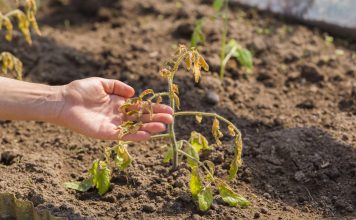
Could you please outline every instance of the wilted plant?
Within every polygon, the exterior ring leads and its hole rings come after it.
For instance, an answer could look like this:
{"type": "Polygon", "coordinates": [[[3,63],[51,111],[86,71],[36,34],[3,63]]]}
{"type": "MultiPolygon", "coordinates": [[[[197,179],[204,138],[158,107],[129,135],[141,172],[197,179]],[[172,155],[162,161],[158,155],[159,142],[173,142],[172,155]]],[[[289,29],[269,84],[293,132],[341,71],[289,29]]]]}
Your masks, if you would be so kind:
{"type": "MultiPolygon", "coordinates": [[[[39,35],[41,35],[35,16],[37,9],[36,0],[26,0],[21,2],[17,2],[17,6],[24,5],[25,11],[19,9],[11,10],[7,12],[0,11],[0,30],[5,29],[5,39],[10,42],[12,39],[14,27],[12,22],[16,17],[19,30],[21,31],[27,43],[31,46],[32,42],[30,31],[30,27],[39,35]]],[[[9,71],[14,71],[18,79],[21,79],[22,71],[22,62],[10,53],[8,52],[0,52],[0,61],[2,62],[2,66],[1,70],[4,75],[9,71]]],[[[7,6],[4,2],[0,1],[1,10],[6,10],[7,6]]]]}
{"type": "MultiPolygon", "coordinates": [[[[212,6],[215,12],[213,19],[221,18],[223,21],[223,30],[221,34],[220,60],[220,69],[219,74],[221,79],[225,78],[224,77],[225,71],[225,67],[230,58],[235,57],[240,64],[240,65],[246,68],[249,73],[253,68],[253,58],[252,54],[248,49],[244,48],[238,44],[236,40],[232,39],[227,43],[228,25],[228,13],[229,5],[228,7],[229,0],[214,0],[213,4],[212,6]]],[[[206,19],[205,16],[197,21],[192,35],[191,42],[191,47],[195,47],[201,43],[205,43],[205,36],[202,30],[204,23],[206,19]]]]}
{"type": "MultiPolygon", "coordinates": [[[[153,138],[167,138],[170,142],[169,147],[164,156],[163,162],[172,162],[173,169],[177,169],[179,162],[179,158],[184,158],[191,170],[189,185],[192,196],[196,200],[200,210],[205,211],[209,209],[213,202],[213,187],[217,188],[223,200],[231,206],[248,206],[250,202],[232,190],[226,182],[234,179],[241,164],[242,143],[241,134],[234,124],[225,118],[215,113],[211,113],[194,111],[175,111],[180,108],[179,90],[178,85],[174,83],[174,76],[183,62],[186,69],[193,72],[195,81],[198,82],[201,76],[201,69],[208,71],[209,68],[204,59],[195,48],[189,49],[182,45],[180,45],[174,58],[172,65],[168,66],[160,71],[160,75],[168,81],[168,91],[156,93],[151,89],[144,90],[138,97],[129,99],[120,107],[120,111],[128,116],[136,118],[132,121],[127,121],[118,127],[119,131],[119,140],[125,135],[135,133],[141,128],[143,114],[148,113],[152,115],[152,102],[161,103],[164,97],[168,97],[169,104],[174,111],[175,118],[183,116],[191,116],[195,117],[198,123],[201,123],[204,117],[212,117],[213,120],[211,132],[215,140],[215,144],[209,145],[208,140],[201,134],[193,130],[189,140],[176,140],[175,123],[170,124],[168,128],[168,133],[153,136],[153,138]],[[210,160],[200,161],[199,154],[203,151],[208,151],[213,150],[215,145],[222,145],[221,138],[224,136],[220,129],[221,122],[226,124],[230,135],[234,138],[234,156],[230,165],[226,179],[215,176],[215,165],[210,160]]],[[[66,187],[82,191],[86,191],[92,187],[96,187],[101,195],[105,193],[109,188],[110,184],[111,166],[113,162],[119,170],[123,170],[130,164],[132,160],[126,148],[127,142],[118,141],[114,147],[105,149],[104,159],[95,161],[89,171],[89,177],[81,182],[73,182],[64,184],[66,187]]]]}

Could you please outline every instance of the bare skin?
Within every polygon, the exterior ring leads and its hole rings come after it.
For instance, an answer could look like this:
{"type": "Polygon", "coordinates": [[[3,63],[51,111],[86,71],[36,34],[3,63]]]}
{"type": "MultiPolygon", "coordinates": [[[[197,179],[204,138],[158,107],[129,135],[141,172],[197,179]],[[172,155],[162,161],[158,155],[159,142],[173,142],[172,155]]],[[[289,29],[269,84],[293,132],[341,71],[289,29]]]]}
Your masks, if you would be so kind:
{"type": "MultiPolygon", "coordinates": [[[[77,80],[62,86],[51,86],[26,82],[0,77],[0,120],[32,120],[48,122],[68,128],[76,132],[93,138],[109,140],[117,140],[118,131],[116,127],[128,119],[117,109],[124,103],[126,99],[132,97],[135,92],[133,88],[124,83],[117,80],[112,80],[94,77],[81,80],[77,80]]],[[[148,140],[151,135],[165,131],[166,125],[172,123],[173,119],[172,115],[173,111],[170,107],[166,105],[157,104],[153,106],[154,114],[151,119],[147,114],[142,119],[144,123],[142,127],[137,133],[124,136],[122,140],[133,141],[141,141],[148,140]]]]}

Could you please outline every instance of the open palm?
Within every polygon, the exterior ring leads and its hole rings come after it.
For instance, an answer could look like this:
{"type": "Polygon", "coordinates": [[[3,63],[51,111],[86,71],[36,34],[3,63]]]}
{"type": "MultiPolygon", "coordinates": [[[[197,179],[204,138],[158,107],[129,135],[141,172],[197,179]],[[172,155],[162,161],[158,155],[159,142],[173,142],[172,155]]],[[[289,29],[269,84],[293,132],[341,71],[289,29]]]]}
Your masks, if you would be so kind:
{"type": "MultiPolygon", "coordinates": [[[[118,136],[117,126],[123,123],[127,118],[118,109],[125,101],[128,98],[134,96],[134,89],[131,87],[119,81],[94,77],[81,80],[77,80],[63,87],[62,94],[64,100],[64,104],[58,116],[58,124],[64,126],[84,135],[100,139],[117,140],[118,136]]],[[[172,123],[173,119],[172,114],[172,110],[169,106],[158,104],[153,105],[154,116],[150,119],[149,115],[144,115],[143,120],[144,124],[138,132],[134,134],[129,134],[123,137],[123,140],[137,141],[148,140],[152,134],[162,132],[166,129],[165,124],[172,123]]]]}

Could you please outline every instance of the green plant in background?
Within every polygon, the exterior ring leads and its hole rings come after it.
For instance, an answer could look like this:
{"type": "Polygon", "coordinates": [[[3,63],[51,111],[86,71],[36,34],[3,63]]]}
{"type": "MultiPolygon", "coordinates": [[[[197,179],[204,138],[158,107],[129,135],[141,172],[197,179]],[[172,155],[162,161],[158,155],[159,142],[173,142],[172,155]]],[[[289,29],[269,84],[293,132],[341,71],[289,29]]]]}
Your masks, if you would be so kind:
{"type": "MultiPolygon", "coordinates": [[[[225,74],[225,67],[230,58],[236,58],[240,65],[246,68],[248,72],[251,72],[253,68],[253,57],[251,52],[247,49],[242,47],[238,44],[236,40],[232,39],[227,43],[228,26],[228,22],[229,0],[214,0],[212,6],[215,12],[214,19],[221,18],[223,21],[223,30],[221,34],[220,59],[220,69],[219,74],[221,79],[223,79],[225,74]]],[[[191,47],[197,47],[201,43],[205,43],[205,36],[202,30],[203,25],[206,18],[200,18],[196,23],[191,39],[191,47]]]]}
{"type": "MultiPolygon", "coordinates": [[[[12,10],[10,5],[5,2],[0,0],[0,30],[5,29],[5,38],[8,42],[12,40],[14,26],[13,28],[12,19],[15,18],[17,19],[18,27],[28,44],[31,45],[32,41],[30,31],[30,27],[39,35],[41,35],[35,16],[37,9],[37,5],[35,0],[26,0],[21,2],[25,6],[25,11],[18,9],[12,10]]],[[[9,71],[14,71],[18,79],[22,79],[22,62],[12,54],[8,52],[0,52],[0,61],[2,64],[1,73],[5,74],[9,71]]],[[[17,7],[19,7],[21,3],[17,3],[17,7]]]]}
{"type": "MultiPolygon", "coordinates": [[[[167,138],[169,141],[169,147],[164,155],[163,162],[167,163],[172,161],[172,170],[177,169],[179,164],[179,159],[187,163],[191,170],[189,183],[190,191],[200,210],[205,211],[209,209],[213,202],[213,188],[217,189],[222,199],[231,206],[235,206],[239,205],[243,207],[247,206],[251,203],[243,197],[232,190],[228,183],[236,177],[238,169],[241,166],[242,142],[241,134],[234,124],[225,118],[215,113],[200,112],[194,111],[175,111],[180,108],[179,90],[178,85],[174,83],[174,77],[180,66],[184,63],[185,67],[188,71],[192,70],[196,83],[200,80],[202,67],[206,72],[210,68],[203,58],[195,48],[189,49],[182,45],[180,45],[176,53],[173,63],[160,71],[160,75],[167,80],[168,86],[166,92],[155,93],[152,89],[148,89],[142,92],[138,97],[129,99],[120,107],[120,111],[136,120],[127,121],[118,127],[119,131],[119,140],[125,135],[137,132],[141,128],[142,124],[141,119],[144,113],[152,114],[152,102],[161,103],[164,97],[168,98],[169,103],[174,111],[174,121],[177,117],[188,116],[194,116],[199,124],[203,119],[209,117],[213,118],[211,133],[215,140],[215,144],[209,144],[207,139],[201,134],[193,130],[189,140],[176,140],[175,123],[170,124],[168,128],[168,133],[153,136],[152,138],[167,138]],[[208,160],[200,161],[200,153],[204,151],[210,151],[214,150],[214,146],[223,144],[220,139],[224,136],[220,129],[220,123],[226,124],[230,136],[234,138],[234,154],[226,178],[220,178],[215,175],[215,167],[214,163],[208,160]]],[[[86,191],[93,187],[97,188],[101,196],[109,189],[112,166],[116,167],[121,171],[128,167],[132,160],[130,155],[127,150],[127,142],[118,141],[114,147],[106,148],[103,158],[99,160],[95,160],[88,172],[88,177],[81,182],[73,182],[65,183],[65,187],[81,191],[86,191]]]]}

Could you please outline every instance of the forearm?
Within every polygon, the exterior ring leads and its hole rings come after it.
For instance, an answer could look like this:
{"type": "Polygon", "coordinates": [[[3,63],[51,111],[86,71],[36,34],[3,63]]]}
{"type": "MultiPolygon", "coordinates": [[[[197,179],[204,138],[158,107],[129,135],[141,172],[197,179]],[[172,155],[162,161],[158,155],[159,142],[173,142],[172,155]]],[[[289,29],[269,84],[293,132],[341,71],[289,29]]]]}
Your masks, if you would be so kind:
{"type": "Polygon", "coordinates": [[[51,86],[26,82],[0,77],[0,120],[32,120],[54,122],[56,119],[64,103],[60,92],[61,88],[60,86],[51,86]]]}

